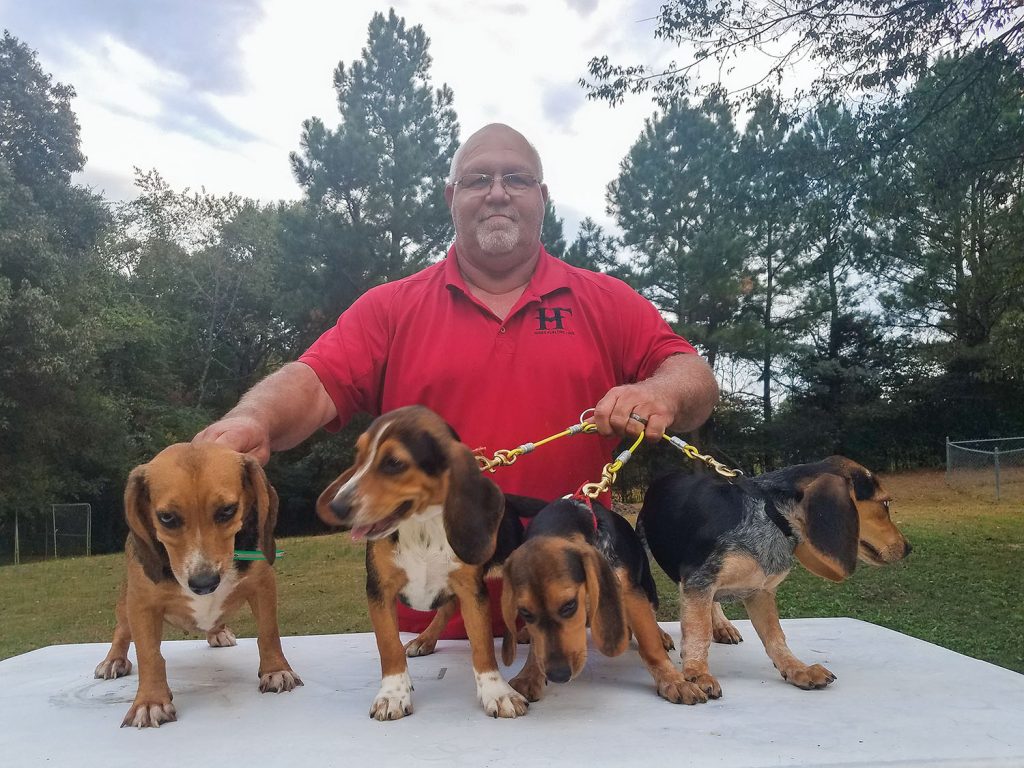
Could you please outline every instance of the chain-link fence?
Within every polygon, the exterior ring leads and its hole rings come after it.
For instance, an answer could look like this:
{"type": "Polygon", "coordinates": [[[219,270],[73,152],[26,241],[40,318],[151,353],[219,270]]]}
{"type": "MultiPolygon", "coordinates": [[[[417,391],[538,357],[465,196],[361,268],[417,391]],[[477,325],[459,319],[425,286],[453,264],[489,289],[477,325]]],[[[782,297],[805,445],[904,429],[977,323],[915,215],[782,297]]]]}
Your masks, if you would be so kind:
{"type": "Polygon", "coordinates": [[[954,441],[946,440],[946,483],[953,488],[977,496],[1001,502],[1024,502],[1024,437],[954,441]]]}

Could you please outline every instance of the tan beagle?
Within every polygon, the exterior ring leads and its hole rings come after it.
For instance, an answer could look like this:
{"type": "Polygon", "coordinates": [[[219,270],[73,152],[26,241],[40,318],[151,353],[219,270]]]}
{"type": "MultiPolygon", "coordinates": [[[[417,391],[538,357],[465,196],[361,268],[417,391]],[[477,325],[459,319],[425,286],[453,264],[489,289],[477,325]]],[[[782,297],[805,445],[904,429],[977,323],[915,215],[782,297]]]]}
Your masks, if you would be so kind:
{"type": "Polygon", "coordinates": [[[225,623],[243,602],[248,602],[257,621],[260,692],[285,692],[303,684],[283,656],[277,619],[276,584],[272,564],[275,558],[274,530],[279,499],[256,460],[215,444],[181,444],[169,445],[148,463],[135,468],[129,476],[125,493],[125,514],[130,531],[126,544],[127,578],[116,608],[117,624],[109,654],[95,669],[95,678],[113,679],[130,673],[132,665],[127,656],[130,643],[135,642],[139,668],[139,687],[134,701],[121,726],[152,727],[177,719],[160,646],[164,621],[189,632],[205,632],[211,647],[236,645],[236,638],[225,623]],[[235,550],[254,550],[258,547],[265,560],[235,560],[235,550]]]}

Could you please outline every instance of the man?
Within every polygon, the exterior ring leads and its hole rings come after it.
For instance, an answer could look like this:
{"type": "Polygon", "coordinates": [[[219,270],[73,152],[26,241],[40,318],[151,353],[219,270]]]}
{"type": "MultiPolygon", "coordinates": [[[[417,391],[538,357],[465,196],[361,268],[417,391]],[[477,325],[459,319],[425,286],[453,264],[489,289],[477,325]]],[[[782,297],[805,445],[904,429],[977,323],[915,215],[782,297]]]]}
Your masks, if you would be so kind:
{"type": "MultiPolygon", "coordinates": [[[[600,437],[580,435],[564,439],[497,471],[493,478],[505,492],[551,499],[574,491],[584,482],[597,481],[618,439],[645,431],[649,440],[658,441],[667,428],[686,432],[705,422],[717,399],[717,386],[709,367],[687,342],[673,333],[651,304],[619,280],[571,267],[547,254],[539,239],[548,193],[539,156],[525,137],[506,125],[491,124],[471,135],[455,154],[445,194],[457,235],[446,259],[407,278],[376,287],[360,297],[306,353],[254,386],[227,415],[198,434],[194,440],[219,442],[266,462],[272,451],[293,448],[319,428],[339,429],[359,410],[376,415],[410,403],[429,406],[449,422],[469,446],[491,453],[560,432],[591,406],[600,437]]],[[[403,631],[421,631],[430,617],[407,610],[398,615],[403,631]]]]}

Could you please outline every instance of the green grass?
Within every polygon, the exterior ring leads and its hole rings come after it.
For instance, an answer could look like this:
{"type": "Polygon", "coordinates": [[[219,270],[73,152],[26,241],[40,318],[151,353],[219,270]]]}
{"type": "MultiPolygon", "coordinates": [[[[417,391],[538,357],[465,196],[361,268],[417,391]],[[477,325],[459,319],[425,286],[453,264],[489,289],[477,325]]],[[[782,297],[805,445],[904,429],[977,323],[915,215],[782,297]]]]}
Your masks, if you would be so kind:
{"type": "MultiPolygon", "coordinates": [[[[797,566],[778,592],[782,617],[847,616],[871,622],[1024,673],[1024,512],[1019,505],[998,505],[957,494],[944,487],[940,473],[915,473],[882,479],[894,499],[894,517],[915,548],[906,562],[883,568],[862,567],[843,585],[818,579],[797,566]]],[[[114,625],[113,609],[123,572],[123,555],[112,555],[0,567],[0,604],[4,621],[0,644],[0,659],[52,644],[108,641],[114,625]]],[[[363,547],[351,544],[345,535],[282,539],[278,545],[288,553],[274,566],[279,576],[281,633],[288,635],[370,631],[363,587],[363,547]]],[[[677,620],[678,591],[659,571],[660,620],[677,620]]],[[[245,610],[231,624],[240,636],[252,636],[255,624],[245,610]]],[[[732,618],[743,618],[743,607],[729,604],[725,609],[732,618]]],[[[169,627],[164,636],[173,638],[185,636],[169,627]]]]}

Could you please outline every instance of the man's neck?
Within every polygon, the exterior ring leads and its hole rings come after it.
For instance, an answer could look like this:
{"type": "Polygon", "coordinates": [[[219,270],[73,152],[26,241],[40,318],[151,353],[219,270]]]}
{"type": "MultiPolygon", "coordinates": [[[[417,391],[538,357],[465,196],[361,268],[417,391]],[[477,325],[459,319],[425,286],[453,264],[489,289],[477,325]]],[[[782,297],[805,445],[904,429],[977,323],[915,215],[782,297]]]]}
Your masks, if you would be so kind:
{"type": "MultiPolygon", "coordinates": [[[[539,246],[535,254],[529,259],[516,263],[508,269],[481,268],[475,260],[464,258],[457,253],[460,272],[471,294],[481,301],[499,317],[504,318],[522,295],[530,281],[539,261],[540,251],[539,246]]],[[[483,257],[494,258],[494,262],[484,261],[485,267],[500,266],[502,261],[508,261],[507,257],[483,257]]]]}

